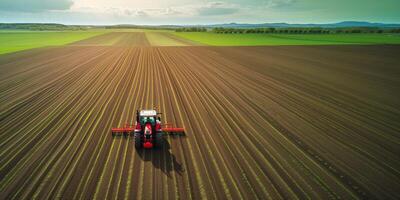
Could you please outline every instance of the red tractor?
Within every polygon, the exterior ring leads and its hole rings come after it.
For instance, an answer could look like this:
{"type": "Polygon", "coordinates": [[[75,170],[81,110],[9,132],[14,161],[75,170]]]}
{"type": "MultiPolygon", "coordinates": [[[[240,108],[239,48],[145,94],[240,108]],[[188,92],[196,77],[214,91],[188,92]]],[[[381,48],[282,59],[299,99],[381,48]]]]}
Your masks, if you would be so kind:
{"type": "Polygon", "coordinates": [[[140,110],[142,111],[137,110],[136,115],[136,121],[134,125],[125,124],[125,126],[121,128],[112,128],[112,135],[114,136],[119,133],[123,133],[125,137],[126,136],[131,135],[132,131],[134,133],[135,147],[138,148],[144,147],[145,148],[161,147],[164,141],[163,136],[164,132],[167,133],[171,133],[184,132],[184,129],[182,128],[173,127],[171,124],[165,124],[165,127],[162,128],[160,113],[157,113],[156,110],[140,110]]]}

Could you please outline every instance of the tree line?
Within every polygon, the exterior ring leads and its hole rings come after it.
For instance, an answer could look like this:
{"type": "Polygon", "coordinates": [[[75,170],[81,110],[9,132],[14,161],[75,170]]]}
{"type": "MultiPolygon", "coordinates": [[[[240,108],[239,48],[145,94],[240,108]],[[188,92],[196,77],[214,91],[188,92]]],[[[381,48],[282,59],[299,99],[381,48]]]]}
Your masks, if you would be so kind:
{"type": "Polygon", "coordinates": [[[84,26],[73,25],[69,25],[71,26],[61,24],[49,23],[23,23],[0,23],[0,29],[17,30],[23,30],[42,31],[53,31],[72,30],[85,30],[88,28],[84,26]]]}
{"type": "Polygon", "coordinates": [[[178,28],[174,31],[179,32],[207,32],[207,29],[203,27],[185,27],[183,28],[178,28]]]}
{"type": "MultiPolygon", "coordinates": [[[[231,28],[217,27],[210,30],[212,32],[220,34],[246,34],[250,33],[255,34],[269,33],[280,34],[339,34],[344,33],[342,34],[361,33],[400,33],[400,28],[390,28],[364,27],[332,28],[271,28],[231,28]]],[[[174,30],[177,32],[204,32],[210,31],[202,27],[185,27],[183,28],[178,28],[174,30]]]]}
{"type": "Polygon", "coordinates": [[[215,33],[232,34],[257,33],[271,33],[294,34],[330,34],[335,33],[337,34],[344,33],[348,34],[353,33],[400,33],[400,28],[393,28],[389,29],[385,28],[365,27],[355,28],[357,27],[341,28],[252,28],[248,29],[230,28],[225,28],[219,27],[214,29],[211,31],[215,33]]]}

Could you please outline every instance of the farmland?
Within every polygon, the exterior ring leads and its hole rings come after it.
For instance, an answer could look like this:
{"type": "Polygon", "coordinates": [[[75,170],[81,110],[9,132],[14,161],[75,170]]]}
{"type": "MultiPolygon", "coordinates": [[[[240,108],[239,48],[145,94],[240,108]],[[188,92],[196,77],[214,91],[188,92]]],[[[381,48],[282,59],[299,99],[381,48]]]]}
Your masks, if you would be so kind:
{"type": "Polygon", "coordinates": [[[49,46],[62,45],[77,41],[105,33],[105,31],[0,31],[0,54],[18,51],[35,48],[49,46]]]}
{"type": "Polygon", "coordinates": [[[144,35],[151,46],[202,46],[206,45],[217,46],[265,46],[288,45],[348,45],[361,44],[365,45],[384,44],[400,44],[400,34],[302,34],[218,34],[210,32],[176,32],[168,30],[125,29],[108,30],[102,29],[94,29],[87,31],[0,31],[0,54],[9,53],[36,48],[75,44],[102,46],[111,46],[119,41],[124,42],[123,36],[129,37],[129,34],[139,33],[144,35]]]}
{"type": "Polygon", "coordinates": [[[400,44],[400,34],[220,34],[208,32],[179,32],[174,34],[180,37],[206,45],[221,46],[264,46],[287,45],[333,45],[376,44],[400,44]]]}
{"type": "Polygon", "coordinates": [[[138,198],[153,199],[291,199],[365,198],[398,199],[400,187],[400,112],[399,45],[365,45],[220,47],[198,46],[185,38],[178,38],[164,33],[114,32],[98,35],[61,46],[44,47],[0,56],[0,199],[36,198],[41,199],[67,198],[82,199],[131,199],[138,198]],[[167,143],[162,149],[146,150],[135,150],[132,137],[111,137],[111,128],[133,121],[136,109],[149,109],[156,107],[163,113],[162,120],[186,128],[185,136],[166,136],[167,143]]]}

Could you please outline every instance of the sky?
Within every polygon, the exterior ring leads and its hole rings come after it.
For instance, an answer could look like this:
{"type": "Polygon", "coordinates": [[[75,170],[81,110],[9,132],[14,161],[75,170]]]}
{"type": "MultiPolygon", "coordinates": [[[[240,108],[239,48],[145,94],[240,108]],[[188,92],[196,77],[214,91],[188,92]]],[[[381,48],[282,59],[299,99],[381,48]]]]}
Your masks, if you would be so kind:
{"type": "Polygon", "coordinates": [[[283,0],[200,0],[0,0],[0,23],[54,23],[88,25],[132,24],[149,25],[178,24],[176,25],[195,24],[244,23],[272,23],[276,22],[297,23],[331,23],[345,21],[362,21],[392,23],[400,23],[400,0],[283,0]]]}

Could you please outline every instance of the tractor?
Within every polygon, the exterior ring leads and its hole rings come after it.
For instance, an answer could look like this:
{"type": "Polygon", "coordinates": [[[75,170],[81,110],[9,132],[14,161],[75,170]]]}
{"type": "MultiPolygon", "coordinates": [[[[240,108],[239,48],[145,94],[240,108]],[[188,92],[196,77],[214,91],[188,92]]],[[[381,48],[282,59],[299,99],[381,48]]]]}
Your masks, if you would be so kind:
{"type": "Polygon", "coordinates": [[[160,114],[155,110],[136,110],[136,120],[134,125],[130,124],[125,124],[124,127],[115,128],[111,128],[112,136],[118,135],[117,134],[121,133],[125,136],[131,135],[133,133],[134,137],[135,147],[138,149],[143,147],[147,149],[155,147],[159,148],[163,146],[164,139],[163,137],[164,133],[175,133],[184,132],[184,129],[175,127],[172,124],[166,123],[163,128],[162,126],[160,114]]]}

